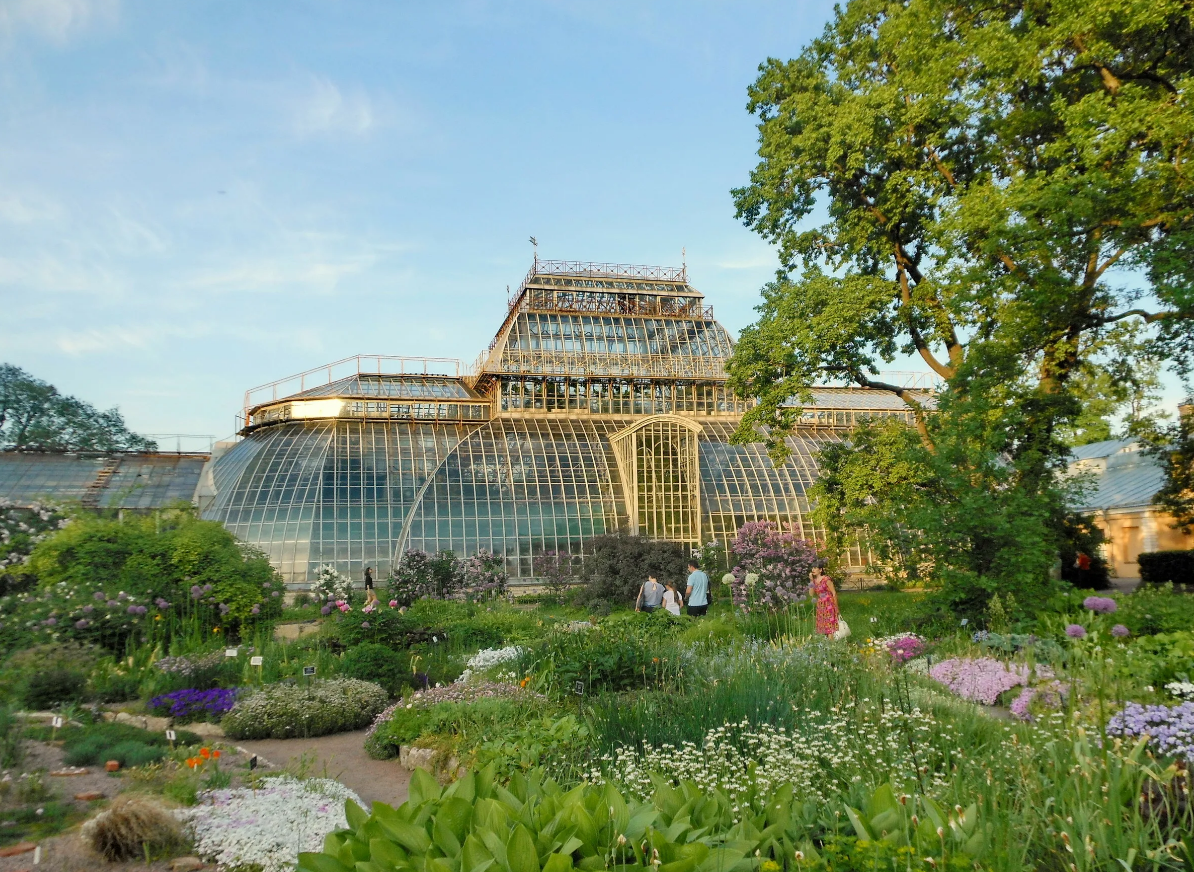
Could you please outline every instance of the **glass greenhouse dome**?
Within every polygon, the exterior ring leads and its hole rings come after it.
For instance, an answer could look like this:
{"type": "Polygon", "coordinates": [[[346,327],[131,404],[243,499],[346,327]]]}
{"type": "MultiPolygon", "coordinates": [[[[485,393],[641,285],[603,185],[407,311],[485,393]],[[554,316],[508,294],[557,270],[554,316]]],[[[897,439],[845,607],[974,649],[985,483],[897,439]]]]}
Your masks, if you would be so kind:
{"type": "MultiPolygon", "coordinates": [[[[533,555],[549,550],[583,554],[586,540],[618,529],[697,547],[712,540],[728,542],[745,521],[773,519],[811,538],[821,538],[809,521],[806,491],[816,477],[815,454],[824,441],[836,439],[862,415],[911,416],[903,402],[889,393],[843,388],[817,388],[786,463],[776,468],[762,445],[730,445],[729,438],[749,404],[726,387],[725,365],[734,343],[682,269],[535,260],[494,339],[469,372],[446,358],[353,357],[246,393],[244,438],[213,458],[202,513],[266,552],[290,585],[305,586],[326,563],[358,580],[368,565],[383,579],[407,549],[473,554],[483,549],[503,557],[512,579],[531,580],[533,555]]],[[[862,565],[865,554],[845,555],[847,564],[862,565]]]]}

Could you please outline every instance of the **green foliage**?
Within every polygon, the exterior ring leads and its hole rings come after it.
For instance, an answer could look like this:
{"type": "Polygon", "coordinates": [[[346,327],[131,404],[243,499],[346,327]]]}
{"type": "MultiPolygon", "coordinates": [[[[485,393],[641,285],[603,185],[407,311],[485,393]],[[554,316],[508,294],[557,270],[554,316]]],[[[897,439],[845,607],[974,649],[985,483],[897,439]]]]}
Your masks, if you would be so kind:
{"type": "Polygon", "coordinates": [[[335,679],[307,683],[270,685],[239,699],[222,721],[223,730],[230,738],[247,739],[314,737],[367,727],[386,706],[389,694],[377,684],[350,679],[335,679]]]}
{"type": "Polygon", "coordinates": [[[23,737],[24,725],[14,709],[5,704],[0,704],[0,769],[8,769],[17,766],[23,757],[23,737]]]}
{"type": "Polygon", "coordinates": [[[501,782],[508,782],[518,772],[526,774],[542,766],[557,775],[566,775],[569,782],[580,781],[587,773],[587,765],[592,759],[591,729],[574,715],[569,714],[562,717],[546,717],[523,720],[498,736],[483,742],[475,748],[473,755],[475,765],[479,767],[491,767],[501,782]]]}
{"type": "Polygon", "coordinates": [[[1106,540],[1104,533],[1089,516],[1069,515],[1063,521],[1061,546],[1059,552],[1062,580],[1082,589],[1105,589],[1110,587],[1110,570],[1107,562],[1102,555],[1102,546],[1106,540]],[[1080,565],[1079,555],[1085,555],[1088,566],[1085,570],[1080,565]]]}
{"type": "Polygon", "coordinates": [[[87,678],[78,672],[65,669],[51,669],[37,672],[30,676],[23,690],[23,702],[29,710],[46,710],[65,704],[82,700],[85,695],[87,678]]]}
{"type": "Polygon", "coordinates": [[[1184,676],[1187,681],[1194,672],[1194,631],[1186,630],[1143,637],[1132,644],[1122,658],[1122,669],[1125,674],[1141,683],[1160,688],[1184,676]]]}
{"type": "Polygon", "coordinates": [[[1154,498],[1158,505],[1172,514],[1176,526],[1188,533],[1194,526],[1194,409],[1194,398],[1188,398],[1176,423],[1153,434],[1149,439],[1151,452],[1160,462],[1166,473],[1165,484],[1154,498]]]}
{"type": "Polygon", "coordinates": [[[1141,553],[1138,558],[1142,582],[1150,584],[1162,584],[1166,583],[1190,585],[1194,586],[1194,550],[1168,550],[1170,551],[1147,552],[1141,553]]]}
{"type": "Polygon", "coordinates": [[[1194,626],[1194,596],[1176,592],[1170,583],[1153,586],[1143,586],[1130,596],[1118,598],[1119,608],[1115,616],[1117,622],[1122,623],[1136,636],[1187,630],[1194,626]]]}
{"type": "Polygon", "coordinates": [[[577,595],[577,603],[581,605],[629,606],[633,604],[640,588],[649,575],[655,575],[661,584],[671,580],[681,586],[686,577],[686,565],[689,555],[678,543],[651,540],[645,537],[619,533],[597,536],[585,543],[589,553],[584,562],[581,579],[582,585],[577,595]]]}
{"type": "MultiPolygon", "coordinates": [[[[84,676],[91,675],[106,658],[105,652],[96,646],[85,643],[66,643],[37,645],[12,653],[0,667],[0,698],[22,700],[31,683],[45,673],[63,671],[84,676]]],[[[83,694],[79,693],[68,697],[75,700],[82,698],[83,694]]]]}
{"type": "Polygon", "coordinates": [[[0,450],[53,451],[153,451],[157,444],[128,430],[120,413],[116,408],[101,412],[88,403],[71,396],[60,394],[55,387],[11,364],[0,364],[0,450]]]}
{"type": "Polygon", "coordinates": [[[171,638],[180,635],[218,635],[225,637],[260,621],[269,621],[281,613],[283,585],[265,556],[243,546],[217,522],[199,520],[190,506],[144,516],[130,515],[117,519],[85,515],[36,545],[24,570],[39,580],[36,591],[0,598],[0,618],[7,627],[0,644],[6,651],[45,642],[76,640],[93,642],[120,653],[131,637],[171,638]]]}
{"type": "MultiPolygon", "coordinates": [[[[169,743],[164,734],[147,731],[128,725],[113,722],[66,728],[56,733],[64,742],[64,759],[67,764],[77,766],[100,765],[115,758],[125,767],[144,765],[162,759],[167,752],[169,743]]],[[[200,737],[187,731],[177,731],[176,741],[184,745],[200,743],[200,737]]]]}
{"type": "Polygon", "coordinates": [[[410,686],[409,678],[411,673],[407,657],[384,645],[373,643],[364,643],[348,650],[342,657],[342,674],[348,678],[374,682],[382,687],[393,696],[400,694],[403,689],[410,686]]]}

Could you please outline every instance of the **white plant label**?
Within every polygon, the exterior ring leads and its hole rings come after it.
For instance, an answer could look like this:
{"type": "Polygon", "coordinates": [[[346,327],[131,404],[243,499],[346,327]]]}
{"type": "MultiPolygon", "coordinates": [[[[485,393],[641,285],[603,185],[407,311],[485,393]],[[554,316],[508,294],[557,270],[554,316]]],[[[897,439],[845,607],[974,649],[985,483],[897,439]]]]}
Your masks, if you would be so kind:
{"type": "Polygon", "coordinates": [[[225,658],[234,658],[238,656],[238,648],[227,648],[225,651],[225,658]]]}
{"type": "Polygon", "coordinates": [[[258,655],[256,656],[252,656],[250,660],[250,665],[259,667],[263,665],[263,656],[258,655]]]}
{"type": "Polygon", "coordinates": [[[176,732],[173,730],[166,730],[165,733],[167,739],[171,742],[175,741],[176,737],[176,732]]]}
{"type": "Polygon", "coordinates": [[[51,722],[53,728],[57,729],[63,727],[63,718],[60,716],[54,716],[51,722]]]}
{"type": "Polygon", "coordinates": [[[314,676],[316,672],[316,668],[313,666],[303,666],[303,672],[304,676],[314,676]]]}

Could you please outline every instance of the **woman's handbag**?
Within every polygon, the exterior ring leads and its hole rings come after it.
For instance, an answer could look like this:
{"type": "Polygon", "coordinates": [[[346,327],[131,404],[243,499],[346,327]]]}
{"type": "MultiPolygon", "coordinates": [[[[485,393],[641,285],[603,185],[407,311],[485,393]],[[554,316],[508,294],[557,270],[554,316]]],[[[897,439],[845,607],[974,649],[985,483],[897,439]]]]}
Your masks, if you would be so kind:
{"type": "Polygon", "coordinates": [[[839,617],[838,622],[838,627],[832,638],[836,640],[842,640],[848,638],[851,634],[850,628],[847,622],[843,619],[839,617]]]}

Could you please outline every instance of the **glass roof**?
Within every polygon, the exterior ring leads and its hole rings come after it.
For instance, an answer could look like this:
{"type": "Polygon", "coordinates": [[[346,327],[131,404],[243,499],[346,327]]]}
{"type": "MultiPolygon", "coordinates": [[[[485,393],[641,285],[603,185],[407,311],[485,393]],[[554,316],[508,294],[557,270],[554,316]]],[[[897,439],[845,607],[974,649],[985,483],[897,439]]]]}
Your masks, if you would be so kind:
{"type": "Polygon", "coordinates": [[[477,395],[469,391],[461,381],[446,376],[392,375],[379,375],[357,374],[286,397],[287,400],[310,397],[401,397],[417,399],[430,398],[459,399],[474,399],[477,395]]]}
{"type": "Polygon", "coordinates": [[[733,347],[728,334],[717,322],[691,319],[668,319],[529,312],[519,316],[509,334],[506,348],[524,351],[552,351],[628,355],[694,356],[724,358],[729,356],[733,347]]]}

